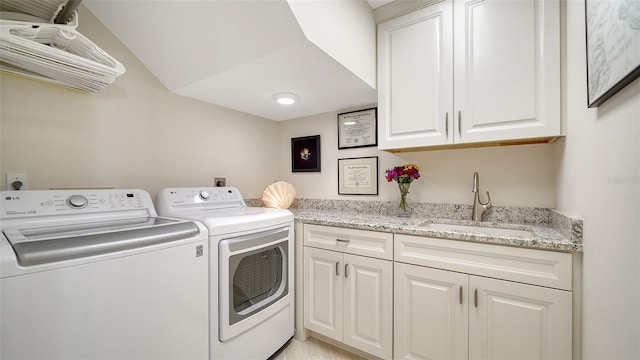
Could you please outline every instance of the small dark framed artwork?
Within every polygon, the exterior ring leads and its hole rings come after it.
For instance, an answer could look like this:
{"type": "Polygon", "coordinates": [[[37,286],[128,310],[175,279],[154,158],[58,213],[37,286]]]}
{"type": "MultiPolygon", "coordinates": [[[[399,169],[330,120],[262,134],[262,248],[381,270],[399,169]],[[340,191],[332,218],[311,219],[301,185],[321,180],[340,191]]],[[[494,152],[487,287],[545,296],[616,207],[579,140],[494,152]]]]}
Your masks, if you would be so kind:
{"type": "Polygon", "coordinates": [[[320,135],[316,135],[314,136],[301,137],[295,138],[291,138],[291,148],[292,172],[321,172],[320,141],[320,135]]]}

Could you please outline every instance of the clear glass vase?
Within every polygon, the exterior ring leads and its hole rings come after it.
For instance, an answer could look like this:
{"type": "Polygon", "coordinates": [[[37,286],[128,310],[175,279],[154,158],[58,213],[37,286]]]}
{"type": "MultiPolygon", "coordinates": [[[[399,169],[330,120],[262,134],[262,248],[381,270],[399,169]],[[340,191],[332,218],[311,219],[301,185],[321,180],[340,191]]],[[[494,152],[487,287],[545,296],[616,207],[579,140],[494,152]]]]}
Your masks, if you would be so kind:
{"type": "Polygon", "coordinates": [[[400,195],[398,205],[398,216],[403,217],[411,217],[411,210],[408,196],[411,183],[398,183],[400,195]]]}

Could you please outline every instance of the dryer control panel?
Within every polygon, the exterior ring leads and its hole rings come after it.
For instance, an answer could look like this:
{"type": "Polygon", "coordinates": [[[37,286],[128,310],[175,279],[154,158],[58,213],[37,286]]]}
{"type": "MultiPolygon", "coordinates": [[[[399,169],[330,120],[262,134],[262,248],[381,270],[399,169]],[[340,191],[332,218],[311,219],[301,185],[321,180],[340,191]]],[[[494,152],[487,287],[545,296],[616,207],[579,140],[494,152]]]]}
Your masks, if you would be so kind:
{"type": "Polygon", "coordinates": [[[247,207],[238,189],[233,187],[203,187],[201,188],[167,188],[160,191],[156,198],[156,206],[159,213],[163,213],[181,211],[193,211],[198,209],[209,210],[236,208],[247,207]]]}

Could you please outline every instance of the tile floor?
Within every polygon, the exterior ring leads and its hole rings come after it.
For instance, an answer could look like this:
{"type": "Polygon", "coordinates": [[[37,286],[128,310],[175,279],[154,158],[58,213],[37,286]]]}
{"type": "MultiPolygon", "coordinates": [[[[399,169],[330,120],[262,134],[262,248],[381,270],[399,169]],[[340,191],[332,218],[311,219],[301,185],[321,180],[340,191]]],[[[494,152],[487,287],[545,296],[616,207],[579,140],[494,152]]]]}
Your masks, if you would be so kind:
{"type": "Polygon", "coordinates": [[[360,357],[326,343],[320,341],[310,337],[307,341],[303,342],[293,339],[289,342],[288,346],[279,353],[270,358],[269,360],[342,360],[364,360],[364,358],[360,357]]]}

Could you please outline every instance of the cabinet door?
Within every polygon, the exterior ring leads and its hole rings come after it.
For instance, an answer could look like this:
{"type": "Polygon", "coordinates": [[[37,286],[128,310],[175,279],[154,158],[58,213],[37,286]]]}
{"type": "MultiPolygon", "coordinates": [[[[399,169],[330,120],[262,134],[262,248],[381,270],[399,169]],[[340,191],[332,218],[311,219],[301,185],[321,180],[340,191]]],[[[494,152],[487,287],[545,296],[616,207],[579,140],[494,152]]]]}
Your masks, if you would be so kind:
{"type": "Polygon", "coordinates": [[[304,247],[304,254],[305,273],[304,294],[304,327],[342,342],[343,332],[343,289],[344,283],[342,273],[343,269],[342,254],[326,250],[304,247]]]}
{"type": "Polygon", "coordinates": [[[344,271],[345,285],[344,312],[344,343],[384,359],[390,359],[392,355],[392,319],[393,283],[392,275],[393,267],[391,261],[377,259],[360,256],[345,254],[344,259],[345,267],[344,271]]]}
{"type": "Polygon", "coordinates": [[[453,85],[453,62],[452,1],[448,0],[380,24],[378,30],[378,148],[383,149],[407,148],[450,143],[452,139],[452,133],[453,85]]]}
{"type": "Polygon", "coordinates": [[[454,3],[454,56],[455,60],[454,75],[456,129],[454,142],[462,143],[519,139],[561,135],[560,104],[560,34],[559,0],[522,0],[514,1],[492,0],[461,0],[454,3]]]}
{"type": "Polygon", "coordinates": [[[470,285],[472,303],[469,318],[469,359],[571,359],[572,353],[572,296],[571,292],[487,278],[470,276],[470,285]],[[473,300],[477,289],[477,302],[473,300]]]}
{"type": "Polygon", "coordinates": [[[394,264],[394,331],[395,335],[394,346],[394,359],[466,359],[468,355],[468,311],[469,301],[467,297],[468,289],[468,275],[459,273],[399,263],[394,264]]]}

